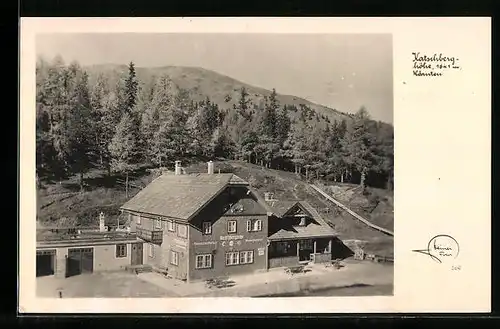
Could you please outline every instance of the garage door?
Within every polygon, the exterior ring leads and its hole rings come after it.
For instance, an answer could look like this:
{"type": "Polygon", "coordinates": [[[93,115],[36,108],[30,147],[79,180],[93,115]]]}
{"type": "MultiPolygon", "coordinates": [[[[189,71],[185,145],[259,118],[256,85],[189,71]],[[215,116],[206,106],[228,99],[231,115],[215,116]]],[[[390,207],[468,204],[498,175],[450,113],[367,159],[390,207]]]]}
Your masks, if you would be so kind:
{"type": "Polygon", "coordinates": [[[67,268],[66,266],[67,272],[67,277],[77,275],[84,273],[93,273],[93,248],[74,248],[74,249],[68,249],[67,268]]]}
{"type": "Polygon", "coordinates": [[[55,258],[56,250],[38,250],[36,254],[36,277],[53,275],[55,271],[55,258]]]}

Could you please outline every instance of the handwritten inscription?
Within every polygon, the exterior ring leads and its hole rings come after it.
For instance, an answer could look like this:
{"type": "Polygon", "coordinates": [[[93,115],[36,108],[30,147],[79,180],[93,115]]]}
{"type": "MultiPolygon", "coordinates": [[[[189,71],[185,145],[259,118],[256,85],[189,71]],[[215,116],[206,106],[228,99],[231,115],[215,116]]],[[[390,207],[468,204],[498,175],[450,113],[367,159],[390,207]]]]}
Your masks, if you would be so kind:
{"type": "Polygon", "coordinates": [[[437,235],[430,240],[426,249],[412,250],[415,252],[421,253],[430,256],[430,258],[439,263],[451,261],[458,257],[459,251],[459,246],[457,241],[452,237],[448,235],[437,235]]]}
{"type": "Polygon", "coordinates": [[[421,77],[436,77],[443,76],[447,71],[454,70],[461,70],[461,66],[459,64],[459,58],[451,56],[447,56],[441,53],[435,53],[431,55],[427,54],[423,54],[419,52],[412,52],[413,60],[413,75],[421,77]]]}

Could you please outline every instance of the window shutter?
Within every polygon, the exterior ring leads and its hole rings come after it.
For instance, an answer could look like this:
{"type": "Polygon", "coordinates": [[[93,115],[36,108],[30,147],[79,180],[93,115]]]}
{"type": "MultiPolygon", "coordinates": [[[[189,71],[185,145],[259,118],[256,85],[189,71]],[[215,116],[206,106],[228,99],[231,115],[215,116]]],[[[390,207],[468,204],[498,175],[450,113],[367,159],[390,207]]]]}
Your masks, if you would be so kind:
{"type": "Polygon", "coordinates": [[[258,231],[261,231],[262,229],[262,220],[258,220],[257,223],[258,231]]]}
{"type": "Polygon", "coordinates": [[[247,220],[247,232],[250,232],[251,230],[251,220],[247,220]]]}

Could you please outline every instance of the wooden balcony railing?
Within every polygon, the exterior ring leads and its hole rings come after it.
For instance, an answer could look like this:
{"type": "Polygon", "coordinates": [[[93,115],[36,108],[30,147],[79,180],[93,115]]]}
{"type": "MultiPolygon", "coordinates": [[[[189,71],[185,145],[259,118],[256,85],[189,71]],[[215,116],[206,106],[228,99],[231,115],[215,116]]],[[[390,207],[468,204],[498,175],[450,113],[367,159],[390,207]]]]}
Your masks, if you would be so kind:
{"type": "Polygon", "coordinates": [[[162,244],[163,240],[163,231],[155,231],[147,230],[143,228],[137,227],[136,230],[137,237],[149,242],[156,244],[162,244]]]}
{"type": "Polygon", "coordinates": [[[37,242],[50,242],[73,241],[79,241],[84,240],[95,241],[118,240],[126,240],[135,239],[137,235],[135,233],[121,232],[87,232],[79,234],[77,233],[50,233],[43,234],[37,231],[37,242]]]}

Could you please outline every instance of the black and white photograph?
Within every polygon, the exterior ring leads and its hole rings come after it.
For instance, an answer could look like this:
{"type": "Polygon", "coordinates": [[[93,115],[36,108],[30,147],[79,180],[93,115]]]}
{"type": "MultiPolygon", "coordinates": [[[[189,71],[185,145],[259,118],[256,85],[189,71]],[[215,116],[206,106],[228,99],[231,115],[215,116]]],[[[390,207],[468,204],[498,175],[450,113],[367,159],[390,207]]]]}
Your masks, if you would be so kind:
{"type": "Polygon", "coordinates": [[[330,18],[326,17],[238,18],[223,17],[117,18],[45,18],[22,19],[20,53],[18,284],[19,313],[210,314],[317,314],[490,312],[491,308],[491,79],[491,23],[489,18],[330,18]]]}
{"type": "Polygon", "coordinates": [[[39,297],[72,298],[95,297],[282,297],[305,296],[384,296],[393,294],[394,155],[392,34],[278,34],[96,33],[38,34],[36,38],[36,168],[37,190],[36,241],[36,292],[39,297]]]}

